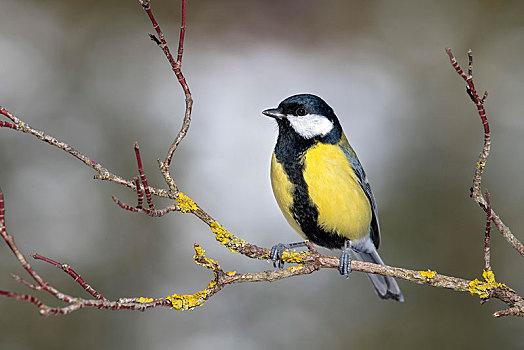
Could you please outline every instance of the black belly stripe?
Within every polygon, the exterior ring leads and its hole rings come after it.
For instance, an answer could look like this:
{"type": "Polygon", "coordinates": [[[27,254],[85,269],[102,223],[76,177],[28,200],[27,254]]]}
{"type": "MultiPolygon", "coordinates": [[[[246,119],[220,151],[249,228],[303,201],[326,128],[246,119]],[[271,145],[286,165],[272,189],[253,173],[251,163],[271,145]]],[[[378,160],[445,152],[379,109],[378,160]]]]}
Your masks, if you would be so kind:
{"type": "Polygon", "coordinates": [[[304,186],[295,184],[295,191],[293,195],[293,204],[291,210],[294,218],[299,224],[302,230],[309,240],[318,245],[331,249],[343,247],[346,239],[336,234],[328,232],[318,226],[318,210],[309,200],[309,196],[307,190],[307,184],[304,183],[304,186]]]}
{"type": "Polygon", "coordinates": [[[311,140],[307,140],[298,137],[292,132],[287,132],[280,130],[278,140],[275,149],[276,160],[282,165],[290,181],[294,184],[295,188],[293,195],[293,202],[291,209],[293,217],[309,240],[318,245],[331,249],[340,248],[344,247],[346,239],[334,233],[325,231],[318,224],[318,209],[309,201],[308,187],[303,176],[303,166],[302,157],[305,151],[317,141],[311,140]]]}

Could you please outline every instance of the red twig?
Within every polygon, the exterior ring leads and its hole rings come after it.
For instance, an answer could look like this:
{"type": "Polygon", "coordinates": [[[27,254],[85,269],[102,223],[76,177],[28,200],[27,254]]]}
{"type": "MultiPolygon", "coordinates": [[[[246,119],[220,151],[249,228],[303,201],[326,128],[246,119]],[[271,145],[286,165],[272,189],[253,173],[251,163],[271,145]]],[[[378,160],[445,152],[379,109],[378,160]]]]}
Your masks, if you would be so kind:
{"type": "Polygon", "coordinates": [[[113,201],[119,206],[123,209],[129,211],[139,213],[143,213],[149,216],[154,217],[160,217],[165,215],[170,212],[179,211],[179,209],[174,205],[161,209],[148,209],[140,207],[133,207],[124,203],[114,196],[112,196],[113,201]]]}
{"type": "Polygon", "coordinates": [[[115,203],[123,209],[129,211],[139,213],[137,212],[142,212],[143,208],[139,207],[133,207],[120,201],[117,197],[113,195],[112,198],[115,203]]]}
{"type": "MultiPolygon", "coordinates": [[[[472,73],[472,68],[473,58],[471,50],[468,50],[468,75],[465,74],[456,60],[450,48],[445,48],[451,63],[456,72],[466,81],[468,94],[477,107],[477,111],[483,125],[484,131],[484,144],[482,150],[479,155],[473,180],[472,197],[476,203],[478,203],[481,208],[487,212],[487,202],[482,193],[481,186],[482,175],[486,164],[486,160],[489,155],[491,143],[490,134],[490,129],[485,110],[484,104],[488,95],[487,91],[484,93],[482,98],[479,97],[474,84],[472,73]]],[[[510,244],[524,257],[524,245],[514,236],[509,228],[503,222],[493,209],[490,209],[490,216],[497,229],[510,244]]]]}
{"type": "Polygon", "coordinates": [[[453,67],[461,77],[465,80],[467,80],[467,76],[466,75],[463,71],[452,53],[451,49],[450,48],[446,48],[446,52],[448,55],[450,59],[451,63],[453,67]]]}
{"type": "MultiPolygon", "coordinates": [[[[31,267],[23,255],[17,247],[12,236],[7,233],[5,222],[5,209],[3,193],[0,188],[0,234],[27,273],[37,282],[38,286],[33,286],[28,282],[17,276],[14,279],[33,289],[41,289],[47,292],[59,300],[72,303],[75,299],[59,291],[43,280],[31,267]]],[[[5,295],[16,299],[29,301],[39,307],[41,312],[47,312],[47,310],[43,304],[35,298],[31,296],[3,291],[0,291],[0,295],[5,295]]]]}
{"type": "Polygon", "coordinates": [[[0,121],[0,127],[5,127],[13,129],[17,129],[17,127],[13,124],[9,123],[5,121],[0,121]]]}
{"type": "Polygon", "coordinates": [[[31,289],[36,290],[42,290],[42,287],[40,286],[34,285],[21,277],[15,274],[11,274],[11,277],[16,281],[22,284],[31,289]]]}
{"type": "Polygon", "coordinates": [[[87,283],[83,280],[81,276],[74,271],[68,264],[61,264],[53,260],[38,254],[33,254],[32,257],[37,260],[41,260],[48,263],[53,265],[59,268],[70,275],[74,280],[76,282],[87,292],[97,299],[102,300],[109,300],[104,297],[87,283]]]}
{"type": "MultiPolygon", "coordinates": [[[[137,162],[138,166],[138,170],[140,175],[140,179],[144,187],[144,189],[148,205],[150,210],[154,210],[155,209],[152,200],[151,194],[148,187],[147,179],[145,173],[143,169],[140,152],[138,142],[134,142],[134,148],[137,162]]],[[[138,191],[139,186],[138,188],[137,186],[137,193],[139,197],[139,201],[140,199],[140,195],[138,191]]]]}
{"type": "Polygon", "coordinates": [[[172,205],[160,210],[155,209],[149,189],[146,176],[143,167],[138,143],[134,142],[134,147],[139,174],[139,179],[138,177],[132,178],[135,185],[138,199],[137,206],[135,207],[126,204],[113,195],[112,198],[115,203],[123,209],[129,211],[137,213],[144,213],[152,217],[160,217],[170,212],[179,210],[176,206],[172,205]],[[142,186],[145,192],[149,208],[147,209],[143,208],[143,201],[144,195],[142,191],[142,186]]]}
{"type": "MultiPolygon", "coordinates": [[[[134,186],[133,182],[125,179],[111,172],[100,164],[94,161],[84,154],[80,152],[70,145],[39,130],[33,128],[28,124],[18,118],[4,108],[0,106],[0,114],[5,116],[13,122],[14,127],[6,126],[23,133],[31,134],[36,138],[62,150],[67,153],[76,158],[86,165],[93,169],[97,172],[96,179],[102,180],[111,181],[129,188],[133,188],[134,186]]],[[[168,191],[163,189],[153,188],[149,187],[149,191],[153,194],[157,196],[174,199],[176,197],[168,191]]]]}
{"type": "MultiPolygon", "coordinates": [[[[165,161],[161,164],[165,171],[168,171],[174,153],[180,143],[185,136],[190,126],[192,106],[193,102],[190,90],[186,80],[181,70],[184,43],[186,27],[186,0],[182,0],[181,24],[178,49],[176,62],[171,53],[164,36],[164,35],[151,10],[150,4],[149,0],[138,0],[149,17],[154,29],[159,37],[157,38],[151,34],[150,35],[151,39],[162,49],[172,68],[184,92],[186,105],[185,114],[182,127],[169,149],[165,161]]],[[[169,184],[174,186],[174,182],[169,184]]]]}
{"type": "Polygon", "coordinates": [[[5,209],[3,193],[0,187],[0,233],[5,240],[6,233],[5,222],[5,209]]]}
{"type": "Polygon", "coordinates": [[[137,203],[137,208],[142,208],[143,206],[143,197],[144,199],[143,193],[141,189],[140,182],[137,176],[136,178],[135,176],[134,181],[137,190],[137,194],[138,198],[137,203]]]}
{"type": "Polygon", "coordinates": [[[186,96],[190,96],[191,94],[187,83],[184,76],[181,71],[181,67],[186,26],[186,0],[182,0],[181,26],[177,56],[176,61],[173,57],[168,46],[163,33],[152,12],[149,0],[140,0],[140,2],[145,11],[148,15],[150,19],[154,29],[158,35],[158,39],[156,40],[152,38],[156,43],[160,42],[159,46],[163,51],[169,62],[181,85],[186,96]]]}
{"type": "Polygon", "coordinates": [[[45,289],[46,285],[39,275],[32,269],[22,253],[19,250],[15,244],[13,236],[7,234],[6,226],[5,221],[5,208],[3,192],[0,187],[0,234],[11,250],[23,267],[40,286],[45,289]]]}
{"type": "MultiPolygon", "coordinates": [[[[182,9],[181,26],[178,49],[177,62],[180,66],[181,65],[183,53],[183,49],[185,33],[186,23],[186,0],[182,0],[182,9]]],[[[188,88],[186,83],[183,87],[186,94],[190,94],[188,88]]]]}
{"type": "Polygon", "coordinates": [[[490,193],[486,190],[485,195],[487,203],[485,232],[484,249],[484,270],[488,271],[491,270],[490,259],[490,236],[492,216],[491,215],[492,212],[491,207],[490,193]]]}
{"type": "Polygon", "coordinates": [[[478,111],[480,117],[483,124],[484,128],[485,137],[489,137],[490,132],[489,125],[484,107],[484,103],[487,97],[487,91],[485,91],[483,98],[479,98],[478,94],[475,87],[472,74],[472,64],[473,60],[472,51],[468,49],[468,75],[465,74],[456,60],[450,48],[446,48],[446,51],[450,59],[452,65],[460,76],[466,81],[467,85],[467,89],[469,89],[473,102],[476,104],[478,111]]]}
{"type": "Polygon", "coordinates": [[[40,309],[40,313],[42,314],[42,310],[45,305],[45,304],[32,295],[15,293],[15,292],[4,291],[0,290],[0,295],[6,296],[14,299],[23,301],[27,301],[34,305],[38,308],[40,309]]]}

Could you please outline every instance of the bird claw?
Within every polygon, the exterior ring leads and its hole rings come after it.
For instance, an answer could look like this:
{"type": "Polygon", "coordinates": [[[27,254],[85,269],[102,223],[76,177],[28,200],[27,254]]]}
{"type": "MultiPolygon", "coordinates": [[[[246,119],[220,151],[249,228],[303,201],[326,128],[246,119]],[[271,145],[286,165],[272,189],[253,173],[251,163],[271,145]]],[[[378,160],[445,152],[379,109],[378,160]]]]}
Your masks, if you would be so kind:
{"type": "Polygon", "coordinates": [[[296,243],[290,243],[286,244],[282,243],[279,243],[275,245],[271,248],[271,251],[269,256],[272,261],[275,268],[283,269],[284,265],[284,261],[282,259],[283,252],[286,250],[298,247],[302,247],[306,246],[305,242],[298,242],[296,243]]]}
{"type": "Polygon", "coordinates": [[[351,250],[350,245],[348,244],[347,243],[342,251],[342,254],[340,258],[339,270],[340,274],[348,278],[352,270],[351,269],[351,263],[352,259],[350,254],[351,250]]]}
{"type": "Polygon", "coordinates": [[[275,245],[271,248],[270,256],[270,260],[271,259],[275,268],[283,269],[284,265],[284,263],[282,259],[282,255],[285,250],[288,249],[287,244],[280,243],[275,245]]]}

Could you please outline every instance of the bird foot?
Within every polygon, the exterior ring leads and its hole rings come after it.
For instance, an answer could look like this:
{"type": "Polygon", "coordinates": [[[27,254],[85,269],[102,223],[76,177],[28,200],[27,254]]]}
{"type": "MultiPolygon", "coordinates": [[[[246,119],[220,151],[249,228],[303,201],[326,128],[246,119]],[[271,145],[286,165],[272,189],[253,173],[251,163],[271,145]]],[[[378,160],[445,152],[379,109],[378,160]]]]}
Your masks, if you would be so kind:
{"type": "Polygon", "coordinates": [[[282,269],[284,267],[284,263],[282,259],[282,255],[284,251],[289,249],[306,246],[305,242],[297,242],[295,243],[289,243],[287,244],[281,243],[274,245],[271,249],[270,255],[270,259],[271,259],[275,268],[278,266],[279,269],[282,269]]]}
{"type": "Polygon", "coordinates": [[[351,245],[349,241],[346,241],[344,248],[342,251],[342,254],[340,258],[339,271],[341,275],[343,275],[347,278],[348,278],[350,273],[351,273],[351,263],[352,259],[350,254],[351,252],[351,245]]]}

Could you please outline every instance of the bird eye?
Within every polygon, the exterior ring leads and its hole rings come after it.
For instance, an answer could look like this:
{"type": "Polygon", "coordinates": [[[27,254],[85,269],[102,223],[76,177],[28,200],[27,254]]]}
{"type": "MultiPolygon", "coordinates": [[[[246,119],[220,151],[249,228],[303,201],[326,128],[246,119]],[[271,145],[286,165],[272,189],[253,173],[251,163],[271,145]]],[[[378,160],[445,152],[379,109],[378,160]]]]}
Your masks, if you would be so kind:
{"type": "Polygon", "coordinates": [[[304,108],[298,108],[296,111],[296,115],[298,116],[302,116],[306,115],[306,112],[304,108]]]}

